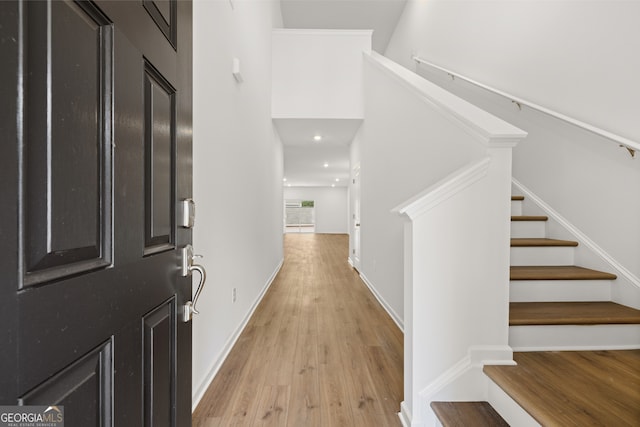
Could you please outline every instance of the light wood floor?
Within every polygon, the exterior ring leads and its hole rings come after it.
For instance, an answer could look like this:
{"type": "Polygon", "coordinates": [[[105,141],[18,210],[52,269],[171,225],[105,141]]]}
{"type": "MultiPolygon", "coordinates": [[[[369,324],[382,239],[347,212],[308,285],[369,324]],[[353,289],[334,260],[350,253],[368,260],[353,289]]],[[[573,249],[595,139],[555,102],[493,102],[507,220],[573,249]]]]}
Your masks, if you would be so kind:
{"type": "Polygon", "coordinates": [[[194,427],[265,426],[320,427],[341,426],[350,427],[401,426],[397,416],[403,396],[403,335],[347,262],[348,240],[347,235],[287,234],[285,238],[285,261],[283,267],[192,416],[194,427]]]}

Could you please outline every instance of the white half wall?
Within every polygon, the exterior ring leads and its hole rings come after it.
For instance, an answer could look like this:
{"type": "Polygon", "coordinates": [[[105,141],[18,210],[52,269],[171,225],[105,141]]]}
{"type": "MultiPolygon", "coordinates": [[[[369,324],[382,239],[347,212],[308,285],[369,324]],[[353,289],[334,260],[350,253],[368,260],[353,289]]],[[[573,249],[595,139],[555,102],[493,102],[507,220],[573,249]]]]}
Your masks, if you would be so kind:
{"type": "Polygon", "coordinates": [[[404,320],[403,287],[404,278],[403,235],[403,219],[390,211],[448,174],[482,155],[485,150],[481,143],[470,142],[469,134],[456,122],[443,117],[441,110],[429,102],[414,89],[406,87],[404,83],[369,61],[364,61],[365,103],[365,118],[362,129],[362,142],[360,146],[361,170],[361,272],[400,319],[404,320]]]}
{"type": "Polygon", "coordinates": [[[316,222],[315,229],[315,233],[343,234],[349,234],[347,221],[348,215],[348,195],[346,187],[284,187],[284,200],[313,200],[315,203],[315,216],[316,222]]]}
{"type": "Polygon", "coordinates": [[[435,1],[425,2],[409,1],[387,50],[386,55],[452,92],[527,131],[529,136],[513,150],[513,176],[547,203],[633,275],[640,278],[640,162],[631,158],[625,149],[612,142],[524,107],[521,111],[506,98],[495,95],[425,66],[418,66],[410,59],[413,54],[487,85],[639,142],[640,134],[637,119],[640,115],[640,54],[640,28],[637,24],[640,13],[640,2],[632,1],[483,1],[435,1]]]}
{"type": "Polygon", "coordinates": [[[371,52],[371,30],[310,30],[281,29],[273,31],[273,118],[330,118],[351,119],[363,117],[362,94],[362,52],[371,52]]]}
{"type": "Polygon", "coordinates": [[[209,272],[207,282],[198,304],[199,314],[193,319],[193,402],[195,406],[217,371],[256,303],[278,269],[283,257],[282,234],[282,183],[283,167],[282,146],[271,121],[271,30],[282,23],[278,2],[249,1],[235,2],[233,8],[227,1],[195,1],[193,6],[194,32],[194,115],[193,119],[194,145],[194,199],[197,205],[194,238],[195,252],[204,256],[202,262],[209,272]],[[243,82],[238,84],[232,75],[233,58],[240,58],[243,82]],[[232,304],[232,291],[236,287],[238,300],[232,304]],[[253,209],[239,209],[249,205],[253,209]]]}

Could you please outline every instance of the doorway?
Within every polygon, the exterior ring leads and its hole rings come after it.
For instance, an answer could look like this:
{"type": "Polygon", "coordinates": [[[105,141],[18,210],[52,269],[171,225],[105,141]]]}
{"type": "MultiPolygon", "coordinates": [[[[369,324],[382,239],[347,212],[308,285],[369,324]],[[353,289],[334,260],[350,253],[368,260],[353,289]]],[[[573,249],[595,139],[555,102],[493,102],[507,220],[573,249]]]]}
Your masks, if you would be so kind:
{"type": "Polygon", "coordinates": [[[315,218],[315,200],[285,200],[285,211],[284,215],[285,221],[284,233],[314,233],[316,221],[315,218]]]}

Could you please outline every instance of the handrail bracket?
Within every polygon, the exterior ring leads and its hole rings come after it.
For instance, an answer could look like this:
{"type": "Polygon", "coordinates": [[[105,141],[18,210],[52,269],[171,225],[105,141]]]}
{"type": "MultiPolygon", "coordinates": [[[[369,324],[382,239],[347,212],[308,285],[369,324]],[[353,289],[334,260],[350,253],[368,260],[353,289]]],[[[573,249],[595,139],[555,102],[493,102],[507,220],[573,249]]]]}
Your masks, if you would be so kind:
{"type": "Polygon", "coordinates": [[[621,144],[620,143],[620,147],[626,148],[628,151],[631,157],[635,159],[636,150],[628,146],[621,144]]]}

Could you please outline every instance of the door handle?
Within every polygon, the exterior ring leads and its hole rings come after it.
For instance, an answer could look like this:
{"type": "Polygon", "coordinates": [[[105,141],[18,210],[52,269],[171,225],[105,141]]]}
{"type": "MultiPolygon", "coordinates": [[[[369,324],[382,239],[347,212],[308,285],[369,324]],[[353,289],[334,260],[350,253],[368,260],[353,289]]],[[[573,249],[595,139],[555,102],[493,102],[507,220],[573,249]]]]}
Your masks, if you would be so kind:
{"type": "Polygon", "coordinates": [[[190,277],[193,271],[197,271],[199,273],[200,277],[199,283],[193,296],[193,301],[188,301],[183,305],[182,318],[183,322],[188,322],[192,320],[193,314],[199,314],[199,312],[196,308],[197,301],[204,287],[206,280],[206,270],[202,265],[193,263],[196,258],[202,258],[202,255],[198,255],[194,254],[192,245],[187,245],[182,248],[182,277],[190,277]]]}

